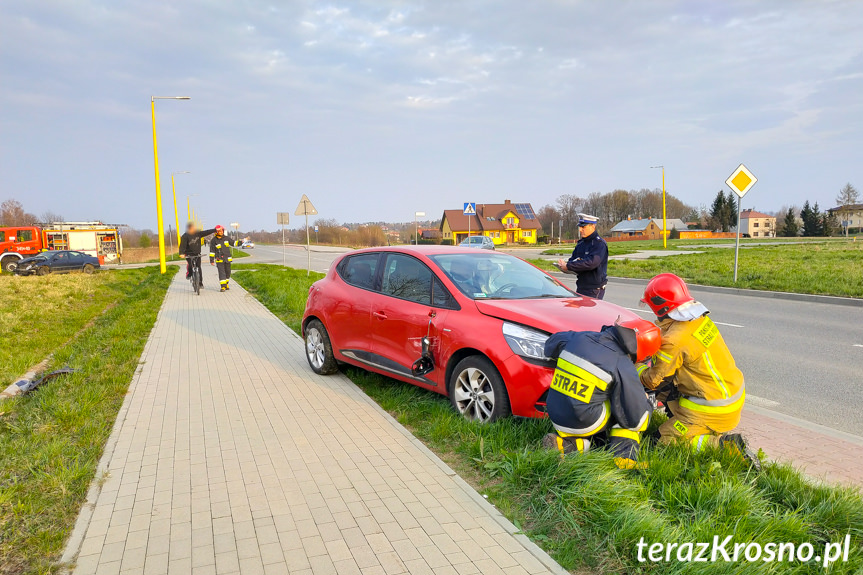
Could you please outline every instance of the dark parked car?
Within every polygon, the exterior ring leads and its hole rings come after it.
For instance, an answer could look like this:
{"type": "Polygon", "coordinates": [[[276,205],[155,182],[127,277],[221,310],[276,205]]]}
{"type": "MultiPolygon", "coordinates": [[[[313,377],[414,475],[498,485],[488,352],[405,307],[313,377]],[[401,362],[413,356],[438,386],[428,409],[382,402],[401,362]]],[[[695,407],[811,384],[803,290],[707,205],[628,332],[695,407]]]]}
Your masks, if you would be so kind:
{"type": "Polygon", "coordinates": [[[80,271],[90,274],[101,267],[98,258],[78,251],[48,251],[36,256],[20,260],[14,270],[16,275],[45,275],[51,273],[64,273],[80,271]]]}

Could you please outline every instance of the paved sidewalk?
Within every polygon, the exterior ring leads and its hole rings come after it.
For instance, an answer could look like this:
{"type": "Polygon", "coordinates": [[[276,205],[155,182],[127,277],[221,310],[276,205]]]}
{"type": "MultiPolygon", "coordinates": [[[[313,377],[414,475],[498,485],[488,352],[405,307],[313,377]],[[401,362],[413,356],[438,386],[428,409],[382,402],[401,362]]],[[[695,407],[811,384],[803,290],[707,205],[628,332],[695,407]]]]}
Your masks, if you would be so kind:
{"type": "Polygon", "coordinates": [[[224,295],[212,290],[218,283],[213,270],[205,265],[206,290],[197,298],[180,274],[171,285],[101,463],[103,481],[92,488],[64,558],[75,564],[75,575],[120,573],[171,574],[285,573],[324,574],[518,574],[563,573],[562,569],[511,525],[496,510],[348,380],[342,376],[318,377],[308,368],[300,339],[236,284],[224,295]]]}
{"type": "Polygon", "coordinates": [[[769,459],[791,463],[813,478],[830,482],[863,487],[863,439],[820,426],[797,420],[766,409],[746,406],[738,430],[744,434],[752,447],[763,449],[769,459]]]}

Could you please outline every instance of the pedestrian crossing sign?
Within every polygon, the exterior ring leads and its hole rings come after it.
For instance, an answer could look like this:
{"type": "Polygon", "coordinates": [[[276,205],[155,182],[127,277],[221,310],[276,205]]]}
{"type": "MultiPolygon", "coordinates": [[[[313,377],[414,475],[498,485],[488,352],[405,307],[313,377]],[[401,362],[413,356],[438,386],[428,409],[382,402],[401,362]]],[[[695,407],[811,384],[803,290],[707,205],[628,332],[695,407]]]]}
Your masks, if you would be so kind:
{"type": "Polygon", "coordinates": [[[476,204],[471,202],[465,202],[464,205],[463,214],[466,215],[476,215],[476,204]]]}

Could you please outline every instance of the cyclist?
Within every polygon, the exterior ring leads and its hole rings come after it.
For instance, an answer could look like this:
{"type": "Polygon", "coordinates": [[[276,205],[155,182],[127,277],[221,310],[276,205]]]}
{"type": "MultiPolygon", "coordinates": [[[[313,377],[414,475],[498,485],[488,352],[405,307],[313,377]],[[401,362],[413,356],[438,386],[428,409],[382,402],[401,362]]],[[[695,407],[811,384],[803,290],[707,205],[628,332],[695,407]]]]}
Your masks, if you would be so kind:
{"type": "MultiPolygon", "coordinates": [[[[199,240],[209,235],[215,233],[216,229],[202,230],[198,230],[196,224],[190,221],[186,226],[186,232],[180,237],[179,256],[185,258],[187,263],[186,279],[190,279],[193,262],[196,262],[200,271],[200,262],[202,242],[199,240]]],[[[201,276],[201,285],[203,288],[202,278],[201,276]]]]}

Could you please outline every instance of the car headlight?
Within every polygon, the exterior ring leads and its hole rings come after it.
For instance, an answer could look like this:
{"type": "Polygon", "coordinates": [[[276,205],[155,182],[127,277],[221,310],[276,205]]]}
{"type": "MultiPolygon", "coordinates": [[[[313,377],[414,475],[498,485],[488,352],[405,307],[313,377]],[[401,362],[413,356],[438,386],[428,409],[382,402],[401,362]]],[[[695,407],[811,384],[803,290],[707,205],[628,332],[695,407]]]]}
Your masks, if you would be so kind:
{"type": "Polygon", "coordinates": [[[543,361],[550,361],[550,358],[545,355],[544,350],[545,344],[549,337],[547,333],[512,323],[504,322],[502,329],[504,337],[512,350],[516,354],[525,357],[543,361]]]}

